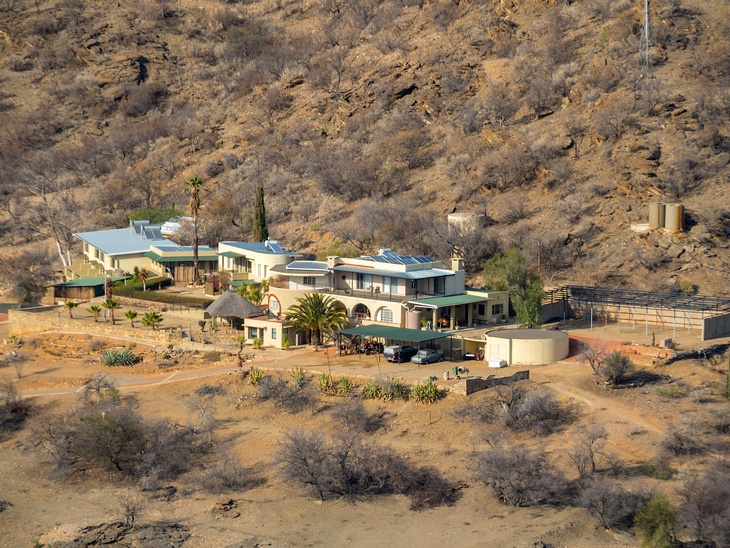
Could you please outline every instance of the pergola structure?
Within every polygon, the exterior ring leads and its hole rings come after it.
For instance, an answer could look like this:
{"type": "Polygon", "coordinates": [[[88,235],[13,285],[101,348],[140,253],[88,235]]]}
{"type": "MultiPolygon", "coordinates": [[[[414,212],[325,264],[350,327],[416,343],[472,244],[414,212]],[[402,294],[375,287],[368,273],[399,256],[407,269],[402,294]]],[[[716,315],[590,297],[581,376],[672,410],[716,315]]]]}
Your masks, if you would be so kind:
{"type": "Polygon", "coordinates": [[[337,342],[338,348],[342,349],[342,336],[356,337],[369,337],[373,339],[381,340],[384,344],[395,343],[407,343],[420,348],[422,344],[442,339],[449,339],[449,348],[442,348],[447,356],[451,357],[451,334],[449,333],[432,331],[418,330],[396,327],[392,327],[376,324],[370,324],[341,330],[337,332],[337,342]]]}
{"type": "Polygon", "coordinates": [[[543,306],[563,302],[563,316],[591,317],[592,322],[595,317],[600,317],[605,323],[613,322],[633,325],[644,323],[647,334],[650,326],[669,327],[674,329],[681,328],[703,330],[703,340],[730,335],[730,298],[695,295],[687,295],[680,293],[645,291],[567,285],[547,293],[543,306]]]}

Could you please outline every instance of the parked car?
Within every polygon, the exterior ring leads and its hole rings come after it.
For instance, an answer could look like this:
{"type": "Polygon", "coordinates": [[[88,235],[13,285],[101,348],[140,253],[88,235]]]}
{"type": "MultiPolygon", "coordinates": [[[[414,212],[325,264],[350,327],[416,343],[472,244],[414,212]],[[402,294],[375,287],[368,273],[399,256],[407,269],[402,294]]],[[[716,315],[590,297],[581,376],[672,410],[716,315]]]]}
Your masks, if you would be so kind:
{"type": "Polygon", "coordinates": [[[390,346],[384,348],[383,355],[386,360],[390,362],[396,362],[398,363],[407,362],[419,351],[415,348],[408,345],[401,346],[390,346]]]}
{"type": "Polygon", "coordinates": [[[428,364],[443,361],[444,357],[443,351],[439,350],[428,349],[424,349],[419,351],[411,358],[411,362],[421,365],[422,364],[428,364]]]}

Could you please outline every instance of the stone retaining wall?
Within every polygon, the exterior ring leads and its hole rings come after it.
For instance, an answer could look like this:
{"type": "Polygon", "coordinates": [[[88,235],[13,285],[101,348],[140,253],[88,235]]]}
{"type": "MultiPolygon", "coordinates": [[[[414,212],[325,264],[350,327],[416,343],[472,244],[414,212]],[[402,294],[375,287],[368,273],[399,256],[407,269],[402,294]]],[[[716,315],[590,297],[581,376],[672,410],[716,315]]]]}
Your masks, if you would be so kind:
{"type": "Polygon", "coordinates": [[[523,380],[529,380],[529,370],[517,372],[509,377],[498,377],[490,376],[485,379],[480,377],[468,378],[459,380],[452,388],[453,392],[464,395],[468,395],[486,389],[501,385],[508,385],[523,380]]]}
{"type": "Polygon", "coordinates": [[[163,328],[156,330],[139,327],[134,328],[125,324],[129,321],[117,319],[115,325],[86,319],[70,319],[65,307],[46,307],[48,308],[23,310],[13,309],[9,310],[9,336],[20,336],[48,331],[70,332],[83,331],[104,336],[128,337],[148,340],[152,344],[179,344],[180,338],[179,332],[163,328]]]}

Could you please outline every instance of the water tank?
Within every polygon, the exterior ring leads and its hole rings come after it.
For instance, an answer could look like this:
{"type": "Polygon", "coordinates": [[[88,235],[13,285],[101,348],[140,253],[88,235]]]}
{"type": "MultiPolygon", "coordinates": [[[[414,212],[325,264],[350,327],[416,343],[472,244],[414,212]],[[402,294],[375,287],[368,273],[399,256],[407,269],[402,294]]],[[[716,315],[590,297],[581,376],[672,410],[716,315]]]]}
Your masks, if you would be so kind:
{"type": "Polygon", "coordinates": [[[476,212],[456,212],[448,215],[447,220],[449,231],[451,233],[463,234],[480,230],[486,226],[486,217],[484,213],[476,212]]]}
{"type": "Polygon", "coordinates": [[[406,323],[405,327],[408,329],[420,329],[421,327],[420,321],[421,321],[421,310],[410,310],[406,312],[406,323]]]}
{"type": "Polygon", "coordinates": [[[649,228],[663,228],[665,225],[665,215],[666,209],[664,204],[660,202],[649,202],[649,228]]]}
{"type": "Polygon", "coordinates": [[[683,230],[684,226],[684,213],[682,204],[676,203],[670,203],[666,205],[665,223],[664,226],[667,232],[679,232],[683,230]]]}

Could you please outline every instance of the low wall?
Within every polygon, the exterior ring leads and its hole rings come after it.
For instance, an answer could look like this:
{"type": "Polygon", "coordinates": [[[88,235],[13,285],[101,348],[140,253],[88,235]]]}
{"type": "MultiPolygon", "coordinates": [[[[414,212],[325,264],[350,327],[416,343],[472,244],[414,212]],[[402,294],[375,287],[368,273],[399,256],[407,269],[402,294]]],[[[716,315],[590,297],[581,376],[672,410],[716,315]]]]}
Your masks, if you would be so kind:
{"type": "Polygon", "coordinates": [[[163,328],[156,330],[146,327],[139,327],[133,328],[125,323],[129,321],[117,319],[115,325],[86,319],[70,319],[65,307],[48,307],[50,308],[24,310],[10,309],[9,313],[8,332],[9,336],[20,336],[49,331],[70,332],[82,331],[102,336],[128,337],[148,340],[152,344],[179,344],[180,340],[179,332],[163,328]]]}
{"type": "Polygon", "coordinates": [[[479,391],[501,385],[508,385],[523,380],[529,380],[529,370],[517,372],[509,377],[497,377],[491,376],[487,378],[468,378],[460,380],[453,386],[452,391],[459,394],[465,395],[469,395],[479,391]]]}
{"type": "Polygon", "coordinates": [[[562,320],[564,316],[568,318],[572,317],[574,314],[567,300],[560,300],[555,302],[542,305],[542,312],[541,319],[542,323],[546,323],[557,318],[558,319],[562,320]]]}
{"type": "Polygon", "coordinates": [[[703,319],[702,327],[702,340],[708,340],[723,337],[730,336],[730,314],[725,314],[703,319]]]}

